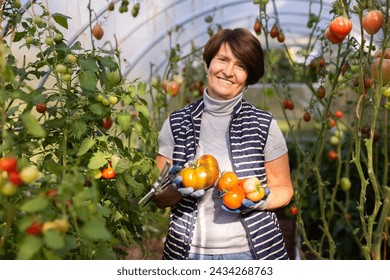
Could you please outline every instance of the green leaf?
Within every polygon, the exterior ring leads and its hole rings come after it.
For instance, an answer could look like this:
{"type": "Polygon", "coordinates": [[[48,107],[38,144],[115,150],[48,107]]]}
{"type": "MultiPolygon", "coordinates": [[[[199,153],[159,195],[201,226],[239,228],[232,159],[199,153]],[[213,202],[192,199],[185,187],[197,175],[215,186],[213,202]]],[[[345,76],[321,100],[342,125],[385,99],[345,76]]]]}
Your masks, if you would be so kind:
{"type": "Polygon", "coordinates": [[[117,260],[117,256],[114,251],[112,247],[108,244],[102,243],[103,244],[99,244],[95,249],[95,254],[93,255],[93,259],[96,260],[117,260]]]}
{"type": "Polygon", "coordinates": [[[75,120],[71,121],[70,129],[73,134],[78,139],[80,139],[85,132],[87,131],[87,127],[86,123],[83,120],[79,119],[81,120],[75,120]]]}
{"type": "Polygon", "coordinates": [[[63,235],[57,230],[53,230],[48,230],[44,235],[44,242],[45,244],[53,249],[62,249],[65,245],[64,235],[63,235]]]}
{"type": "Polygon", "coordinates": [[[24,125],[26,128],[28,134],[34,137],[43,138],[46,136],[46,132],[44,129],[34,116],[33,116],[29,113],[24,113],[22,116],[22,120],[24,125]]]}
{"type": "Polygon", "coordinates": [[[139,96],[143,96],[145,94],[146,90],[146,84],[144,83],[139,83],[138,86],[138,94],[139,96]]]}
{"type": "Polygon", "coordinates": [[[117,114],[116,115],[117,119],[117,123],[118,123],[122,131],[126,132],[129,131],[131,124],[131,117],[129,113],[119,113],[117,114]]]}
{"type": "Polygon", "coordinates": [[[76,155],[76,156],[80,156],[85,154],[86,153],[95,145],[96,141],[95,139],[91,138],[85,138],[82,142],[80,147],[76,155]]]}
{"type": "Polygon", "coordinates": [[[59,13],[54,13],[53,16],[54,20],[60,25],[66,29],[68,29],[68,24],[67,20],[72,18],[59,13]]]}
{"type": "Polygon", "coordinates": [[[121,158],[113,167],[117,174],[118,173],[122,173],[129,169],[130,167],[130,162],[129,160],[125,158],[121,158]]]}
{"type": "Polygon", "coordinates": [[[149,108],[147,106],[140,104],[136,103],[135,105],[135,109],[139,112],[141,113],[146,117],[150,116],[149,115],[149,108]]]}
{"type": "Polygon", "coordinates": [[[30,199],[21,206],[20,210],[26,212],[36,212],[44,210],[49,204],[48,200],[44,197],[39,196],[30,199]]]}
{"type": "Polygon", "coordinates": [[[134,85],[130,85],[128,88],[129,93],[131,98],[134,99],[136,95],[137,91],[135,86],[134,85]]]}
{"type": "Polygon", "coordinates": [[[21,260],[26,260],[33,259],[34,255],[37,254],[42,247],[42,242],[40,238],[33,236],[29,235],[24,238],[19,244],[19,250],[17,253],[16,259],[21,260]]]}
{"type": "Polygon", "coordinates": [[[107,240],[111,238],[110,234],[105,227],[105,219],[101,218],[95,218],[91,220],[85,223],[85,224],[81,229],[84,235],[88,238],[95,241],[102,240],[107,240]]]}
{"type": "Polygon", "coordinates": [[[88,167],[90,169],[98,169],[102,167],[107,164],[107,154],[101,152],[98,152],[94,153],[89,162],[88,167]]]}
{"type": "Polygon", "coordinates": [[[94,104],[89,107],[89,108],[93,113],[99,116],[104,116],[104,112],[103,105],[101,104],[94,104]]]}
{"type": "Polygon", "coordinates": [[[81,73],[80,74],[79,76],[80,86],[83,88],[87,90],[95,90],[96,88],[97,80],[94,72],[90,71],[85,71],[81,73]]]}
{"type": "Polygon", "coordinates": [[[78,62],[79,65],[82,70],[86,71],[90,71],[96,73],[100,70],[99,69],[97,65],[95,60],[91,59],[79,59],[78,62]]]}

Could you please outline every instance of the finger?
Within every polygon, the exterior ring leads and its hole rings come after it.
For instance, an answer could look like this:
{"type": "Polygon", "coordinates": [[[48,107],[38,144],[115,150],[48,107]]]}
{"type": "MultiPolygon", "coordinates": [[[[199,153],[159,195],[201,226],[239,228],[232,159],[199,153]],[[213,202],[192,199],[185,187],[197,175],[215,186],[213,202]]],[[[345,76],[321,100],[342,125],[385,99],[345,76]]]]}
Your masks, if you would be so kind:
{"type": "Polygon", "coordinates": [[[248,199],[244,198],[242,201],[242,205],[245,207],[250,208],[248,207],[252,207],[256,204],[254,202],[248,199]]]}
{"type": "Polygon", "coordinates": [[[191,192],[191,196],[196,197],[200,197],[204,195],[205,194],[205,190],[203,189],[195,191],[192,193],[191,192]]]}
{"type": "Polygon", "coordinates": [[[181,187],[182,180],[182,176],[177,176],[172,182],[173,185],[179,188],[181,187]]]}
{"type": "Polygon", "coordinates": [[[233,213],[239,213],[242,211],[239,209],[231,209],[227,207],[224,205],[222,205],[222,209],[228,212],[233,213]]]}
{"type": "Polygon", "coordinates": [[[175,174],[179,172],[181,168],[179,165],[173,165],[169,172],[169,174],[175,174]]]}
{"type": "Polygon", "coordinates": [[[184,196],[191,195],[189,194],[193,193],[193,188],[189,187],[190,188],[178,188],[178,191],[184,196]]]}

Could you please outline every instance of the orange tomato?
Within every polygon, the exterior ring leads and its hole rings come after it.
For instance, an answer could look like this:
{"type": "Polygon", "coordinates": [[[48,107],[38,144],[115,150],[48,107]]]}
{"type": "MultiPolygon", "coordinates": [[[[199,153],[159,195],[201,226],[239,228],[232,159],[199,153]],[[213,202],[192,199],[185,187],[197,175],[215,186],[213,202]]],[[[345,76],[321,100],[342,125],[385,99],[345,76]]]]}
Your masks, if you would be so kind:
{"type": "Polygon", "coordinates": [[[205,154],[200,157],[194,162],[190,163],[190,165],[181,170],[180,175],[183,179],[181,184],[185,187],[191,187],[195,190],[203,189],[211,187],[215,184],[219,176],[219,165],[217,161],[213,156],[209,154],[205,154]]]}
{"type": "Polygon", "coordinates": [[[101,172],[102,172],[102,178],[107,179],[112,179],[116,177],[116,174],[114,170],[111,166],[107,166],[109,167],[104,167],[101,172]]]}
{"type": "Polygon", "coordinates": [[[228,171],[223,173],[218,182],[218,187],[219,191],[226,192],[231,188],[238,185],[238,177],[235,173],[231,171],[228,171]]]}
{"type": "Polygon", "coordinates": [[[227,207],[234,210],[235,209],[239,208],[242,204],[242,200],[245,198],[245,194],[243,189],[241,187],[237,186],[236,187],[232,187],[229,191],[225,193],[222,197],[223,204],[227,207]]]}

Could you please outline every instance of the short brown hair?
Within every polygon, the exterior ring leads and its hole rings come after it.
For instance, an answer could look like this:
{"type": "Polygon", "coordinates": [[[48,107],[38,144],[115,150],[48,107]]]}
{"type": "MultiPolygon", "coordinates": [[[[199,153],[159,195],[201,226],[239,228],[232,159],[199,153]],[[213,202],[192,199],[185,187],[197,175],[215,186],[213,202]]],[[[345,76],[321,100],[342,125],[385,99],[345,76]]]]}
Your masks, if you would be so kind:
{"type": "Polygon", "coordinates": [[[264,62],[262,46],[260,42],[249,30],[241,28],[234,29],[224,29],[214,34],[205,45],[203,56],[204,61],[208,68],[211,61],[216,55],[223,44],[228,44],[235,56],[245,65],[248,75],[246,83],[248,85],[255,84],[264,74],[264,62]]]}

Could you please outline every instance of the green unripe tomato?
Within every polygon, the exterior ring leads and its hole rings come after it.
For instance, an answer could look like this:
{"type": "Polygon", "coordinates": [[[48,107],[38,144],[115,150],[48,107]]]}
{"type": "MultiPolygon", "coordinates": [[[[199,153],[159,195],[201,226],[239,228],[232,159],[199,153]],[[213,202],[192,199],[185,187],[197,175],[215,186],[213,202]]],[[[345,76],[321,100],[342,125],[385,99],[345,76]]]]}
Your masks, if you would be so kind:
{"type": "Polygon", "coordinates": [[[390,87],[386,87],[388,88],[384,88],[382,93],[384,97],[390,97],[390,87]]]}
{"type": "Polygon", "coordinates": [[[95,100],[99,102],[102,102],[104,98],[102,94],[98,94],[95,96],[95,100]]]}
{"type": "Polygon", "coordinates": [[[63,35],[60,33],[56,33],[54,38],[55,42],[60,43],[63,39],[63,35]]]}
{"type": "Polygon", "coordinates": [[[46,37],[44,41],[46,45],[50,46],[54,44],[54,38],[50,37],[46,37]]]}
{"type": "Polygon", "coordinates": [[[341,189],[345,192],[349,191],[351,187],[351,182],[349,178],[347,177],[342,177],[340,181],[341,189]]]}
{"type": "Polygon", "coordinates": [[[30,36],[26,36],[25,41],[26,44],[29,45],[33,43],[34,42],[34,38],[30,36]]]}
{"type": "Polygon", "coordinates": [[[75,64],[77,61],[76,55],[75,57],[73,54],[68,54],[66,58],[67,58],[67,59],[70,63],[75,64]]]}
{"type": "Polygon", "coordinates": [[[330,139],[330,144],[334,146],[337,146],[338,145],[340,141],[339,137],[335,136],[331,136],[330,139]]]}
{"type": "Polygon", "coordinates": [[[71,75],[69,74],[63,74],[62,76],[62,80],[66,82],[67,82],[71,81],[71,75]]]}
{"type": "Polygon", "coordinates": [[[118,100],[119,99],[115,96],[111,95],[108,97],[108,99],[110,103],[110,104],[114,105],[117,104],[118,100]]]}
{"type": "Polygon", "coordinates": [[[103,97],[102,101],[101,101],[103,105],[107,106],[110,105],[110,101],[107,99],[103,97]]]}
{"type": "Polygon", "coordinates": [[[1,193],[7,196],[11,196],[11,195],[15,194],[15,193],[17,190],[17,186],[9,182],[6,182],[0,189],[1,193]]]}
{"type": "Polygon", "coordinates": [[[66,66],[62,64],[58,64],[55,69],[57,73],[64,74],[68,73],[67,72],[67,68],[66,66]]]}

